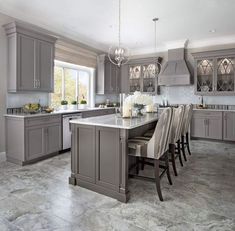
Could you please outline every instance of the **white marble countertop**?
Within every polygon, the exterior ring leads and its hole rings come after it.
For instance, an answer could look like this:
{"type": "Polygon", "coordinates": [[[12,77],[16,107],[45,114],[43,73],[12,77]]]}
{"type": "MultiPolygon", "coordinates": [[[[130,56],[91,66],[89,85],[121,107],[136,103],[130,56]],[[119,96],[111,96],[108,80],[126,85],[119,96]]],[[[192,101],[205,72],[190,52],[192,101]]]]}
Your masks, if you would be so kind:
{"type": "Polygon", "coordinates": [[[3,115],[6,117],[9,117],[24,118],[36,117],[45,116],[49,116],[67,114],[81,113],[83,112],[92,111],[108,109],[113,109],[112,107],[104,108],[100,108],[96,107],[96,108],[77,109],[78,110],[63,110],[55,111],[51,113],[45,113],[47,112],[31,114],[23,113],[7,114],[3,115]]]}
{"type": "Polygon", "coordinates": [[[127,129],[131,129],[142,126],[144,125],[158,120],[158,114],[156,113],[148,113],[144,115],[145,116],[134,118],[123,118],[118,115],[113,114],[109,115],[99,116],[87,118],[73,120],[69,123],[76,124],[89,125],[94,126],[98,126],[116,128],[127,129]]]}

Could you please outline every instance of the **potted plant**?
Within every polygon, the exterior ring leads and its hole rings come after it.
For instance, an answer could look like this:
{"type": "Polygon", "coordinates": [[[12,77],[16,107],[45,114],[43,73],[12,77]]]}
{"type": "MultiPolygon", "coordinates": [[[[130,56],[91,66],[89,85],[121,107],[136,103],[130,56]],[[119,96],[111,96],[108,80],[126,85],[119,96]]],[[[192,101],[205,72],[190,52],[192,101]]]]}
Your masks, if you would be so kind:
{"type": "Polygon", "coordinates": [[[86,102],[85,98],[83,94],[82,99],[80,102],[80,108],[82,109],[86,108],[87,104],[87,100],[86,102]]]}
{"type": "Polygon", "coordinates": [[[78,101],[74,100],[72,101],[71,102],[71,109],[76,110],[77,110],[77,102],[78,101]]]}
{"type": "Polygon", "coordinates": [[[67,110],[68,101],[64,100],[62,100],[61,103],[61,109],[63,110],[67,110]]]}

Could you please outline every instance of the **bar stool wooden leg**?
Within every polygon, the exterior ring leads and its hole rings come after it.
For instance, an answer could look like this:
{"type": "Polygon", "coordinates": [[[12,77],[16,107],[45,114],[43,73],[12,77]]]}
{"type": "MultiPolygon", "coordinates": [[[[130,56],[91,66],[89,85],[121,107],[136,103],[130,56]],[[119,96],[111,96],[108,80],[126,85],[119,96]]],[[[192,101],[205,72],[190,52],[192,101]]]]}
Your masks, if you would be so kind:
{"type": "Polygon", "coordinates": [[[144,170],[145,161],[144,158],[141,158],[141,170],[144,170]]]}
{"type": "Polygon", "coordinates": [[[169,163],[168,154],[167,152],[165,159],[165,164],[167,168],[166,173],[167,171],[167,177],[170,185],[172,185],[172,182],[170,174],[169,163]]]}
{"type": "Polygon", "coordinates": [[[187,161],[186,155],[185,152],[185,147],[184,136],[182,136],[181,141],[181,148],[183,155],[185,161],[187,161]]]}
{"type": "Polygon", "coordinates": [[[179,175],[177,173],[176,167],[175,156],[175,145],[174,144],[170,144],[169,149],[171,157],[172,165],[175,176],[179,175]]]}
{"type": "Polygon", "coordinates": [[[154,162],[154,167],[155,179],[156,187],[158,195],[160,201],[164,201],[163,200],[160,184],[160,173],[159,160],[155,159],[154,162]]]}
{"type": "Polygon", "coordinates": [[[191,154],[191,153],[189,145],[189,135],[190,134],[186,133],[186,141],[187,149],[190,156],[191,154]]]}
{"type": "Polygon", "coordinates": [[[178,153],[181,166],[183,167],[183,163],[181,153],[180,141],[181,140],[177,141],[177,145],[178,151],[180,153],[178,153]]]}
{"type": "Polygon", "coordinates": [[[139,172],[139,157],[136,157],[136,173],[138,176],[139,172]]]}

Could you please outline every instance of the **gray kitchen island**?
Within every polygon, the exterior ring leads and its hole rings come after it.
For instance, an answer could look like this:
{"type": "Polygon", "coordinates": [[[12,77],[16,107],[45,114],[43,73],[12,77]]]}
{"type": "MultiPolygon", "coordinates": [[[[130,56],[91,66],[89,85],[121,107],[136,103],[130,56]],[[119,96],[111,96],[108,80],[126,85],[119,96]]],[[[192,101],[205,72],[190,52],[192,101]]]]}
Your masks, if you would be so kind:
{"type": "Polygon", "coordinates": [[[141,135],[149,129],[151,129],[155,126],[158,119],[157,113],[150,113],[138,118],[122,118],[114,114],[74,120],[71,121],[72,138],[71,161],[71,175],[69,178],[69,183],[73,185],[77,185],[94,191],[114,198],[122,202],[127,202],[129,198],[128,183],[128,172],[129,164],[127,144],[128,139],[132,137],[141,135]]]}

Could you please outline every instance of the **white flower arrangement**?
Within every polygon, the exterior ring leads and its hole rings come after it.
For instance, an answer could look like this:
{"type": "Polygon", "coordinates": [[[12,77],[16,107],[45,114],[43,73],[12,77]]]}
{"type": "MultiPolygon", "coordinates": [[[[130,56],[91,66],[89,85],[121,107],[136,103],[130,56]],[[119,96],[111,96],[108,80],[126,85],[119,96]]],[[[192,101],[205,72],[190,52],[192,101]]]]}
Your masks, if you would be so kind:
{"type": "Polygon", "coordinates": [[[152,96],[143,94],[141,92],[137,91],[135,91],[133,95],[129,95],[124,101],[124,104],[131,106],[133,106],[137,104],[140,105],[152,105],[153,103],[153,101],[152,96]]]}

